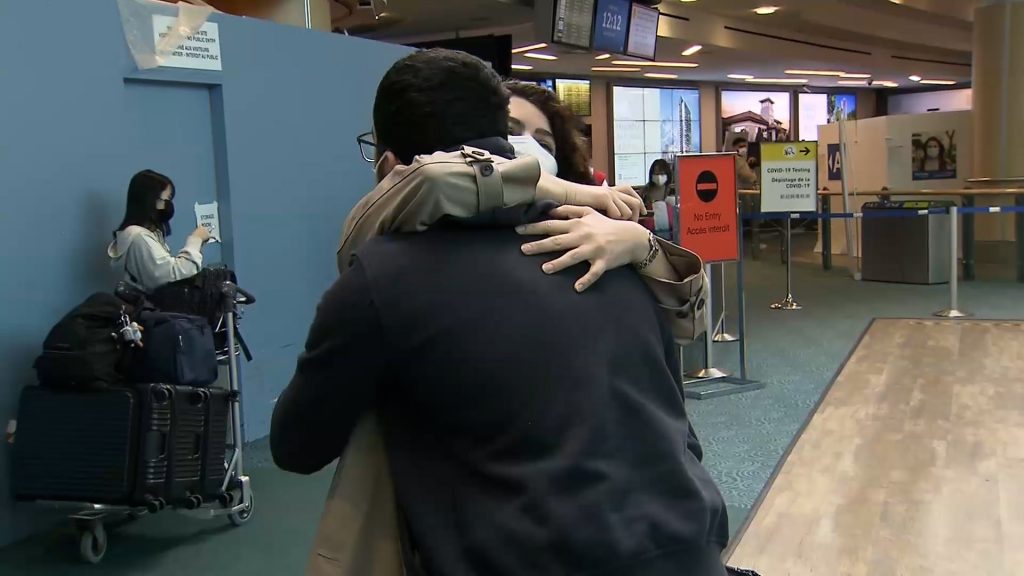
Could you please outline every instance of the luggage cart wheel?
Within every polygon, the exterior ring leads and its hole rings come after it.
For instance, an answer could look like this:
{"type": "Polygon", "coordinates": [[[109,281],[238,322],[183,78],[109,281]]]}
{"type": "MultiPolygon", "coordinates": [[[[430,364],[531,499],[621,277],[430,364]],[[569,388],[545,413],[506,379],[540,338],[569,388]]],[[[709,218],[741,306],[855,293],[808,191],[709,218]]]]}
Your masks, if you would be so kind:
{"type": "Polygon", "coordinates": [[[249,490],[249,497],[243,509],[238,512],[230,514],[228,517],[232,524],[239,527],[247,523],[251,518],[254,511],[255,503],[255,497],[253,492],[249,490]]]}
{"type": "Polygon", "coordinates": [[[80,531],[80,535],[79,550],[81,558],[86,562],[92,564],[97,564],[104,558],[107,548],[107,535],[102,523],[95,522],[80,531]]]}

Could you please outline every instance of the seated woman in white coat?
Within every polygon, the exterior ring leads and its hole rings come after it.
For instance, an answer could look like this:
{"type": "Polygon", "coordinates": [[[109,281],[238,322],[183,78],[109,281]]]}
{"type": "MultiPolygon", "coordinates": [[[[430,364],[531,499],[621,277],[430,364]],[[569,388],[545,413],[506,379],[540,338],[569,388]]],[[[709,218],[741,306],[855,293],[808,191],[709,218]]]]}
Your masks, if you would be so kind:
{"type": "Polygon", "coordinates": [[[174,202],[175,190],[173,182],[166,176],[151,170],[143,170],[132,177],[128,188],[125,216],[118,229],[114,231],[114,240],[107,249],[113,266],[123,269],[125,279],[148,293],[166,284],[196,275],[202,269],[203,261],[202,249],[211,236],[205,228],[197,227],[187,238],[183,249],[176,254],[172,253],[166,242],[171,233],[170,222],[174,215],[174,202]]]}

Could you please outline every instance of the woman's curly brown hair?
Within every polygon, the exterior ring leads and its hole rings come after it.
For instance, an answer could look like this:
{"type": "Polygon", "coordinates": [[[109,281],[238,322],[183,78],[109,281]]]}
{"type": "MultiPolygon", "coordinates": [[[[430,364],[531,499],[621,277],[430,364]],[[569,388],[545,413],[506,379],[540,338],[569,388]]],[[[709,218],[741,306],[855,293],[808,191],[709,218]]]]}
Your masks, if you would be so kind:
{"type": "Polygon", "coordinates": [[[555,142],[555,158],[559,166],[558,177],[573,182],[583,184],[594,184],[590,171],[590,160],[583,144],[583,137],[578,127],[581,122],[566,105],[562,103],[556,94],[550,90],[531,83],[509,80],[504,84],[512,96],[519,97],[538,107],[548,120],[551,126],[555,142]]]}

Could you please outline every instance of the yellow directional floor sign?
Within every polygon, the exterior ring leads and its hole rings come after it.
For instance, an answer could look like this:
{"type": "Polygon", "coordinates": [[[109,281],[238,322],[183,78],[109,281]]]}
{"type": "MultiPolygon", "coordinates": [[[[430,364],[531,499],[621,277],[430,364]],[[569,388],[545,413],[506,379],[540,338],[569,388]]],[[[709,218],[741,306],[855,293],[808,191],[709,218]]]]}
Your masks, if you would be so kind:
{"type": "Polygon", "coordinates": [[[818,163],[817,142],[801,141],[799,142],[764,142],[760,144],[761,158],[761,212],[814,212],[817,207],[817,169],[818,163]]]}

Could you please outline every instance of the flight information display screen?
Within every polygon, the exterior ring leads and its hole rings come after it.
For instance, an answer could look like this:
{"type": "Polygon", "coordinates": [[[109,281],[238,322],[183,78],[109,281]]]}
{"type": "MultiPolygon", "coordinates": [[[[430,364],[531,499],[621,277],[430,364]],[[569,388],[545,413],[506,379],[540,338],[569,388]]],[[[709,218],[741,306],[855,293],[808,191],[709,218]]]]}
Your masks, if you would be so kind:
{"type": "Polygon", "coordinates": [[[593,26],[594,34],[593,49],[596,51],[621,54],[625,53],[626,43],[629,25],[629,19],[631,4],[630,0],[598,0],[593,26]]]}
{"type": "Polygon", "coordinates": [[[625,54],[636,57],[653,60],[655,57],[660,11],[635,3],[632,6],[631,15],[629,23],[628,42],[625,54]]]}
{"type": "Polygon", "coordinates": [[[591,38],[595,5],[595,0],[556,0],[552,38],[553,42],[572,46],[589,50],[591,38]]]}
{"type": "Polygon", "coordinates": [[[557,79],[555,82],[556,92],[562,103],[569,107],[576,116],[591,116],[591,82],[587,80],[557,79]]]}

